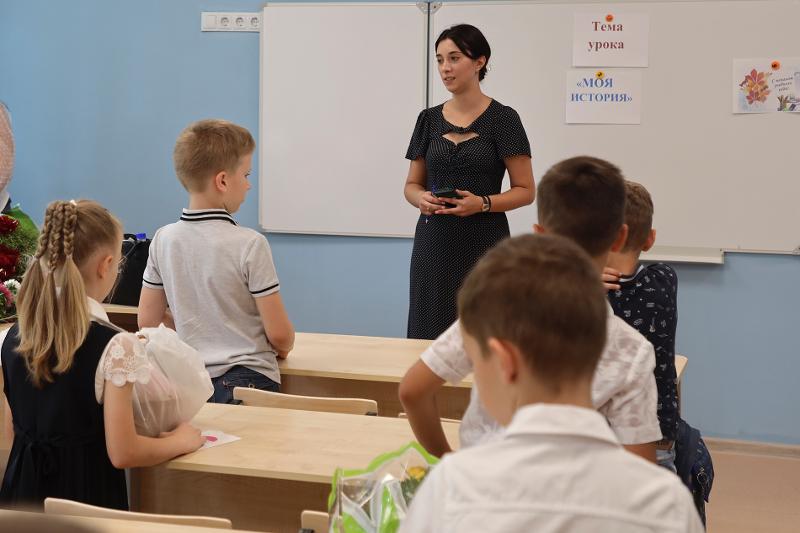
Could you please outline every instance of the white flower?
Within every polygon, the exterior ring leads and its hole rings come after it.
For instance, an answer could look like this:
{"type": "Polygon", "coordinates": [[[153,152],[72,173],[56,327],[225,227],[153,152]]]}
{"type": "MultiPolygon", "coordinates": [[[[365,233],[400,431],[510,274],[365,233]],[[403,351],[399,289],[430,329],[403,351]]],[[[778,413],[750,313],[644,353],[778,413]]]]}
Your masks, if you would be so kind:
{"type": "Polygon", "coordinates": [[[20,283],[16,280],[12,279],[10,279],[4,282],[4,283],[7,288],[13,293],[16,294],[18,291],[20,287],[20,283]]]}

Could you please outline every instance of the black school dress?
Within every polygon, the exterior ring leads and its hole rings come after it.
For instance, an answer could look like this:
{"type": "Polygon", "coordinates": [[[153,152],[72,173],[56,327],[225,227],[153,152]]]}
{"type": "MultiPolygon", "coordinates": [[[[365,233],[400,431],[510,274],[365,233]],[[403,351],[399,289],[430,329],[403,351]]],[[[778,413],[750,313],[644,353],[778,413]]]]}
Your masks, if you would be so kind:
{"type": "Polygon", "coordinates": [[[103,406],[98,404],[95,397],[95,371],[105,346],[118,331],[92,321],[86,340],[76,353],[72,367],[66,373],[55,376],[55,381],[38,390],[31,383],[24,360],[16,351],[19,343],[17,325],[12,327],[2,347],[2,368],[5,394],[12,412],[14,425],[14,439],[0,493],[0,502],[4,506],[29,505],[40,506],[46,497],[63,498],[109,508],[128,510],[126,482],[124,471],[115,468],[108,457],[104,429],[103,406]]]}
{"type": "MultiPolygon", "coordinates": [[[[456,304],[457,293],[465,277],[484,253],[510,234],[506,213],[479,213],[468,217],[448,215],[420,215],[416,226],[410,271],[410,302],[407,334],[409,338],[435,339],[455,321],[457,316],[456,304]]],[[[427,172],[427,189],[431,191],[446,187],[469,191],[479,196],[499,194],[506,169],[504,158],[516,155],[531,155],[530,145],[518,114],[511,108],[492,99],[487,109],[469,127],[461,128],[448,123],[442,114],[443,104],[423,111],[419,115],[406,157],[411,160],[424,156],[427,172]],[[442,136],[450,132],[463,133],[475,132],[477,137],[455,144],[442,136]]]]}

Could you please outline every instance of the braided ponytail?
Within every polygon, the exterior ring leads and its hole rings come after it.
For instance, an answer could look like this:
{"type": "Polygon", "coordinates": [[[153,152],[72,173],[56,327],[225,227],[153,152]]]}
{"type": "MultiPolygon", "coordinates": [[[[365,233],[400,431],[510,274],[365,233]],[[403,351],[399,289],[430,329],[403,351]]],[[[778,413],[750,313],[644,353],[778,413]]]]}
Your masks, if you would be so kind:
{"type": "Polygon", "coordinates": [[[82,200],[77,202],[55,201],[48,206],[35,257],[22,282],[17,303],[18,307],[20,343],[18,351],[24,358],[33,382],[38,388],[53,381],[53,374],[64,373],[71,367],[75,353],[85,339],[90,325],[90,317],[84,282],[79,266],[89,259],[99,248],[105,246],[110,250],[119,245],[121,226],[118,220],[102,206],[92,201],[82,200]]]}

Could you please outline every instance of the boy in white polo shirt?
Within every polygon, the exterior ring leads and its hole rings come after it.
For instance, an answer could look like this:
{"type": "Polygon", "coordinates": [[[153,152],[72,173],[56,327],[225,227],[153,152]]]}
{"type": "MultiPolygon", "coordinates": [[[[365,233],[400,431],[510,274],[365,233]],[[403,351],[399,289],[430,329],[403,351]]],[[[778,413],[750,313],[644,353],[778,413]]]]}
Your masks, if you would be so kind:
{"type": "MultiPolygon", "coordinates": [[[[537,202],[539,224],[535,226],[536,232],[548,232],[568,237],[590,254],[597,269],[599,279],[610,252],[620,250],[626,240],[627,228],[624,224],[625,190],[624,179],[616,166],[600,159],[589,157],[577,157],[557,163],[546,173],[538,187],[537,202]]],[[[610,426],[626,449],[652,461],[656,459],[655,442],[662,438],[657,413],[657,390],[654,375],[655,357],[652,345],[634,329],[614,315],[609,305],[606,320],[608,341],[596,370],[592,386],[593,404],[607,419],[610,426]]],[[[410,369],[400,384],[400,397],[417,439],[433,454],[441,455],[450,451],[439,418],[435,395],[445,382],[458,383],[472,371],[472,364],[464,349],[460,326],[457,321],[421,355],[421,359],[410,369]]],[[[471,400],[461,424],[461,447],[467,447],[498,437],[502,428],[483,408],[478,397],[479,387],[473,387],[471,400]]]]}
{"type": "Polygon", "coordinates": [[[603,416],[593,409],[592,383],[605,340],[607,307],[604,290],[592,259],[570,240],[553,235],[526,235],[503,241],[483,257],[467,277],[458,297],[461,333],[486,410],[507,429],[498,440],[447,455],[427,477],[415,496],[401,527],[401,533],[466,533],[667,532],[698,533],[704,531],[688,491],[676,476],[624,450],[603,416]]]}
{"type": "Polygon", "coordinates": [[[278,391],[281,380],[276,357],[285,358],[293,348],[295,333],[281,299],[278,280],[267,239],[254,230],[238,226],[231,215],[238,210],[250,188],[249,177],[255,143],[249,132],[240,126],[223,120],[202,120],[189,125],[178,137],[173,155],[177,176],[189,195],[189,207],[183,211],[179,221],[159,229],[152,240],[140,298],[138,321],[140,327],[152,327],[164,322],[168,307],[178,335],[202,354],[216,391],[210,400],[219,403],[231,403],[233,387],[239,386],[278,391]]]}

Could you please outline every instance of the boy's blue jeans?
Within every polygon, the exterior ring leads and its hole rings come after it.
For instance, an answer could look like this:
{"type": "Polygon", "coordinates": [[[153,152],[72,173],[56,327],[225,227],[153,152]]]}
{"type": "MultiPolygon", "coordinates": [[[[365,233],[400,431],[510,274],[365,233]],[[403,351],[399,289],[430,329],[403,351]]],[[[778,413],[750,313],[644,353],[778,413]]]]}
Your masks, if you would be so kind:
{"type": "Polygon", "coordinates": [[[233,389],[236,387],[247,387],[274,392],[280,392],[280,385],[266,376],[248,368],[241,366],[235,366],[224,374],[216,378],[212,378],[212,382],[214,387],[214,393],[208,402],[217,403],[233,403],[233,389]]]}
{"type": "Polygon", "coordinates": [[[669,449],[656,449],[656,454],[657,464],[673,472],[673,473],[677,473],[675,465],[675,461],[676,455],[674,443],[669,449]]]}

